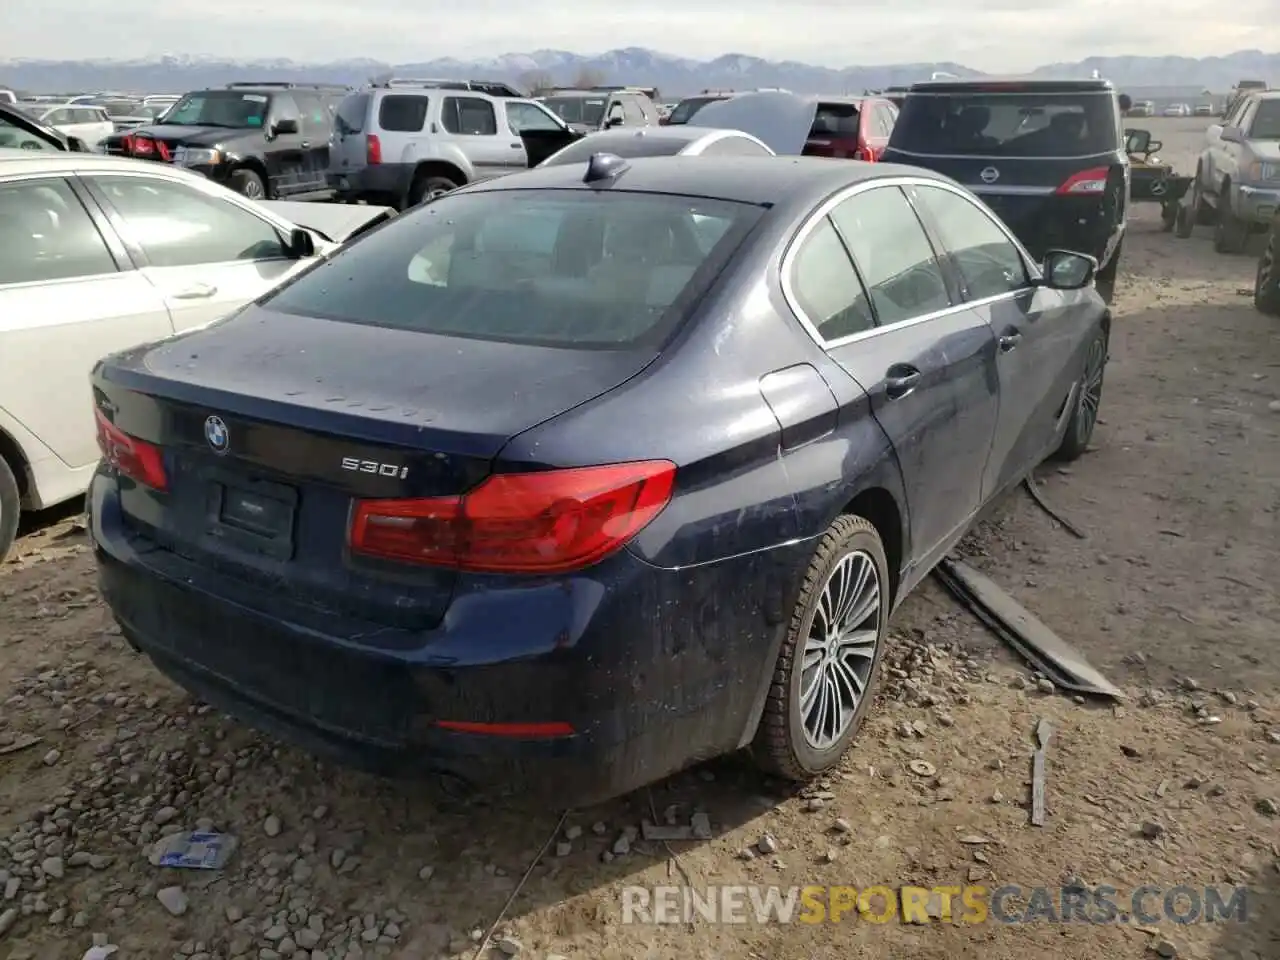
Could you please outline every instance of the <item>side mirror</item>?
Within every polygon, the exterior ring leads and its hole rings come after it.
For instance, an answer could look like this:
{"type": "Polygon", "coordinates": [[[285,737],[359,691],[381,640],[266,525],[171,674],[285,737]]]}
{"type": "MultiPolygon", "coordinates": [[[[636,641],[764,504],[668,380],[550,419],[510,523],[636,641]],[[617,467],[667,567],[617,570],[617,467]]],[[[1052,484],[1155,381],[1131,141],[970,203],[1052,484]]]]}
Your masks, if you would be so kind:
{"type": "Polygon", "coordinates": [[[1245,138],[1243,132],[1239,127],[1231,126],[1223,126],[1220,133],[1220,138],[1223,142],[1234,143],[1243,143],[1245,138]]]}
{"type": "Polygon", "coordinates": [[[624,119],[620,116],[611,116],[606,121],[605,125],[606,129],[614,128],[623,125],[624,119]]]}
{"type": "Polygon", "coordinates": [[[1076,290],[1085,288],[1092,283],[1098,268],[1098,261],[1089,255],[1063,250],[1050,250],[1046,255],[1042,268],[1043,278],[1040,285],[1054,290],[1076,290]]]}
{"type": "Polygon", "coordinates": [[[291,232],[288,243],[288,255],[294,259],[305,259],[315,255],[316,249],[314,239],[310,232],[300,227],[295,227],[291,232]]]}
{"type": "Polygon", "coordinates": [[[66,136],[68,147],[70,152],[87,153],[93,152],[86,142],[80,138],[73,135],[66,136]]]}
{"type": "Polygon", "coordinates": [[[299,132],[299,121],[295,118],[280,118],[273,125],[273,135],[296,134],[299,132]]]}

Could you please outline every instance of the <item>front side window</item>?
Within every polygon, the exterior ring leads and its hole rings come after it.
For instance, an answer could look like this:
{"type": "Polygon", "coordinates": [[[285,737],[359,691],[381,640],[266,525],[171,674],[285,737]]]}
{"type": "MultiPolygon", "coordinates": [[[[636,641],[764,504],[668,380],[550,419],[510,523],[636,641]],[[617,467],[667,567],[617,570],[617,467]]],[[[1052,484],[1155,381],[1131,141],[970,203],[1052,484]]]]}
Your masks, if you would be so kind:
{"type": "Polygon", "coordinates": [[[869,292],[879,325],[893,324],[947,308],[950,300],[941,266],[920,222],[902,190],[895,186],[884,186],[858,193],[836,206],[831,217],[850,251],[869,292]]]}
{"type": "Polygon", "coordinates": [[[751,205],[686,197],[614,191],[497,190],[447,196],[396,219],[261,302],[268,309],[342,321],[453,336],[567,347],[614,349],[659,343],[684,314],[684,304],[710,281],[763,210],[751,205]]]}
{"type": "Polygon", "coordinates": [[[489,136],[496,135],[497,131],[496,117],[492,103],[483,99],[467,97],[446,97],[443,103],[443,125],[448,132],[461,135],[489,136]]]}
{"type": "Polygon", "coordinates": [[[370,96],[366,93],[353,93],[343,98],[337,109],[334,119],[334,128],[337,133],[344,136],[363,132],[366,114],[369,106],[370,96]]]}
{"type": "Polygon", "coordinates": [[[64,180],[49,179],[0,184],[0,284],[52,281],[116,273],[117,267],[102,237],[78,198],[64,180]]]}
{"type": "Polygon", "coordinates": [[[1118,128],[1115,96],[1107,91],[1063,93],[1027,91],[1013,92],[964,91],[943,93],[919,92],[908,95],[892,131],[891,146],[906,152],[930,156],[966,155],[1017,158],[1082,157],[1110,153],[1118,148],[1118,128]]]}
{"type": "Polygon", "coordinates": [[[203,264],[283,258],[287,256],[284,241],[272,225],[229,201],[222,200],[186,185],[156,178],[96,176],[91,179],[101,189],[121,220],[123,229],[142,250],[153,267],[176,267],[203,264]]]}
{"type": "Polygon", "coordinates": [[[725,98],[712,96],[701,96],[687,98],[680,101],[672,111],[668,119],[669,123],[673,125],[686,124],[703,107],[710,103],[717,102],[725,98]]]}
{"type": "Polygon", "coordinates": [[[1258,105],[1252,119],[1249,134],[1250,138],[1256,140],[1280,140],[1280,98],[1258,100],[1258,105]]]}
{"type": "Polygon", "coordinates": [[[972,202],[950,191],[935,187],[917,186],[912,188],[915,198],[930,218],[964,285],[967,299],[974,300],[1016,292],[1026,287],[1029,282],[1024,259],[1016,247],[990,216],[972,202]]]}
{"type": "Polygon", "coordinates": [[[803,241],[792,262],[790,279],[792,291],[799,307],[816,329],[823,341],[828,343],[873,328],[875,323],[866,292],[862,285],[845,246],[828,217],[823,217],[803,241]]]}
{"type": "Polygon", "coordinates": [[[523,131],[561,131],[563,128],[551,114],[534,104],[508,101],[505,105],[509,128],[513,134],[517,135],[523,131]]]}

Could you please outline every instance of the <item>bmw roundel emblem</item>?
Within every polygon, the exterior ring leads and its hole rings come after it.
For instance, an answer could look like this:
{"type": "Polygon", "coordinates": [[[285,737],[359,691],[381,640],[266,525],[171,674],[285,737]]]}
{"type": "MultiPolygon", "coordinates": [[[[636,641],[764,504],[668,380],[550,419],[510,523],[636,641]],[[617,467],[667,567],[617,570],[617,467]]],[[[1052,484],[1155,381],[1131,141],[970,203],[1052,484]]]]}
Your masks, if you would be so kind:
{"type": "Polygon", "coordinates": [[[989,166],[983,169],[979,174],[980,178],[984,183],[989,184],[993,183],[999,179],[1000,174],[998,169],[989,166]]]}
{"type": "Polygon", "coordinates": [[[225,454],[229,447],[229,432],[227,426],[221,418],[215,415],[207,417],[204,427],[204,431],[207,442],[215,454],[225,454]]]}

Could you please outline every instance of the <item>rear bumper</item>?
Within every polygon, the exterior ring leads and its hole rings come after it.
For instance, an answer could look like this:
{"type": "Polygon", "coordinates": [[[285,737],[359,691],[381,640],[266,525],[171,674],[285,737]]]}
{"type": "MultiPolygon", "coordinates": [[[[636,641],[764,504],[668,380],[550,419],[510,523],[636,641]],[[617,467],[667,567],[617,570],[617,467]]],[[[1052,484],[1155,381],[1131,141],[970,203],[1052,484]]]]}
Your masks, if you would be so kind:
{"type": "Polygon", "coordinates": [[[735,750],[754,726],[783,627],[760,600],[719,604],[718,597],[765,597],[764,571],[799,570],[812,550],[807,543],[680,572],[655,568],[624,551],[592,570],[592,577],[458,592],[444,620],[433,630],[415,633],[371,626],[367,643],[325,635],[274,615],[272,597],[251,604],[229,597],[227,577],[178,557],[132,531],[118,506],[114,479],[99,472],[89,491],[89,510],[102,594],[130,643],[148,655],[162,671],[206,702],[274,736],[338,763],[385,775],[446,775],[482,791],[515,791],[555,805],[581,805],[620,795],[705,758],[735,750]],[[501,724],[568,723],[572,733],[526,732],[522,737],[446,730],[441,720],[501,724]]]}
{"type": "Polygon", "coordinates": [[[1231,199],[1231,210],[1240,218],[1253,223],[1269,224],[1280,210],[1280,186],[1272,187],[1264,187],[1242,184],[1234,187],[1234,195],[1231,199]]]}
{"type": "Polygon", "coordinates": [[[1002,194],[975,189],[976,193],[1001,217],[1036,261],[1040,262],[1050,249],[1063,249],[1091,255],[1105,266],[1124,232],[1123,218],[1102,198],[1097,196],[1071,196],[1002,194]]]}
{"type": "Polygon", "coordinates": [[[326,178],[328,188],[334,191],[339,200],[350,201],[364,200],[369,201],[377,200],[386,205],[400,207],[404,203],[414,176],[415,165],[400,163],[382,163],[350,171],[336,172],[330,171],[326,178]]]}

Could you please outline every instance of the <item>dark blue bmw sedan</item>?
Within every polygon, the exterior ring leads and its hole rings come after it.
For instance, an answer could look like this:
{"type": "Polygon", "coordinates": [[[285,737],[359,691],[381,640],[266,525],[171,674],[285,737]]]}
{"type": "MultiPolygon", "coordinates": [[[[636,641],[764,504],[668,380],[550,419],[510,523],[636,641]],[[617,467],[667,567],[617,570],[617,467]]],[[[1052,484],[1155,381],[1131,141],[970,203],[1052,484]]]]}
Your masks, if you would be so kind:
{"type": "Polygon", "coordinates": [[[460,190],[387,223],[223,322],[105,359],[92,374],[102,460],[89,496],[102,590],[128,641],[201,699],[316,752],[382,772],[444,774],[481,787],[504,784],[576,804],[622,793],[711,756],[750,747],[769,771],[808,779],[840,762],[874,697],[891,611],[966,530],[978,511],[1048,456],[1079,457],[1091,439],[1101,392],[1110,318],[1092,285],[1094,261],[1060,250],[1036,264],[983,203],[945,177],[914,168],[797,158],[620,158],[597,154],[589,162],[522,173],[460,190]]]}

